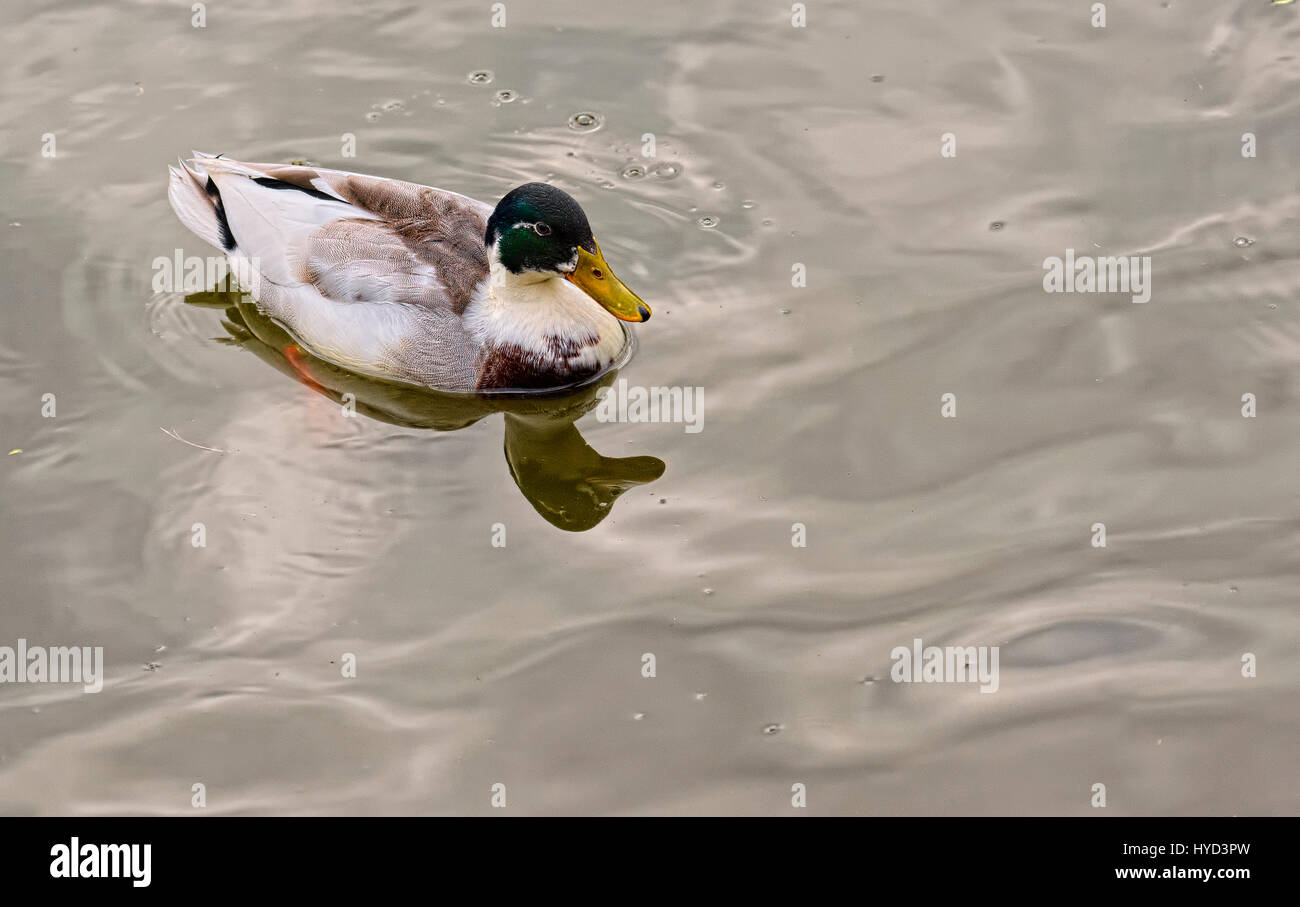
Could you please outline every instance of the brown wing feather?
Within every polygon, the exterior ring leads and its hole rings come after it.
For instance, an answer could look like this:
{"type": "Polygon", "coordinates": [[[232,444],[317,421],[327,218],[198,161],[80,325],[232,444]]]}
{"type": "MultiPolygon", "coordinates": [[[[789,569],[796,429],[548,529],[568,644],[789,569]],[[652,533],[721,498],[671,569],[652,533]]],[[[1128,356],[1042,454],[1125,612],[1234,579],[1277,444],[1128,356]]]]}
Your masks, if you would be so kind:
{"type": "MultiPolygon", "coordinates": [[[[330,195],[376,216],[393,236],[421,263],[433,268],[446,292],[445,304],[457,315],[464,313],[475,288],[488,274],[488,263],[483,238],[491,208],[485,204],[453,192],[403,181],[306,166],[239,162],[240,166],[263,173],[265,177],[313,193],[330,195]]],[[[326,227],[320,239],[325,243],[337,241],[339,230],[326,227]]],[[[380,237],[373,229],[365,231],[369,244],[378,242],[380,237]]],[[[361,221],[339,221],[354,229],[361,221]]]]}

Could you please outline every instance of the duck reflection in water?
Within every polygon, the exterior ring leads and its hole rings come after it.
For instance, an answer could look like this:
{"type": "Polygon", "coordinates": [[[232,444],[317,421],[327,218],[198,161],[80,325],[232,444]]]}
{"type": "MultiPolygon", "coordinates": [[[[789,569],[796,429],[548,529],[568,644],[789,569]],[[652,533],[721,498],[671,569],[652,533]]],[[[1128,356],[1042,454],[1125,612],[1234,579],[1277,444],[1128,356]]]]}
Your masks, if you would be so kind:
{"type": "Polygon", "coordinates": [[[499,411],[504,417],[504,451],[509,473],[524,496],[544,519],[562,530],[580,532],[596,527],[611,511],[615,500],[629,489],[659,479],[666,464],[654,456],[606,457],[589,446],[573,423],[599,403],[599,391],[615,380],[618,369],[630,356],[623,356],[604,374],[581,385],[555,392],[498,393],[490,395],[453,394],[388,382],[353,373],[313,356],[242,294],[226,291],[211,291],[186,295],[187,304],[224,309],[225,342],[240,345],[272,366],[341,405],[349,393],[358,413],[397,426],[455,432],[499,411]]]}

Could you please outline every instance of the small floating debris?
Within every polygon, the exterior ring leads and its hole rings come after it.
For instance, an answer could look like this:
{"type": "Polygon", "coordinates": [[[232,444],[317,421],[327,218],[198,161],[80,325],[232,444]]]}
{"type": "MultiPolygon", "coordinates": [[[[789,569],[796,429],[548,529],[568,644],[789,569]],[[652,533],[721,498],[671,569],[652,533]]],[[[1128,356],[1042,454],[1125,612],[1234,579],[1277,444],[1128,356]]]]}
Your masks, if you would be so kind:
{"type": "Polygon", "coordinates": [[[592,112],[579,112],[571,116],[569,120],[569,127],[580,132],[593,132],[600,128],[603,123],[603,119],[599,114],[592,112]]]}
{"type": "Polygon", "coordinates": [[[504,89],[496,93],[495,98],[498,103],[510,103],[516,100],[518,96],[514,90],[504,89]]]}
{"type": "Polygon", "coordinates": [[[672,162],[664,162],[657,165],[653,171],[655,176],[662,179],[673,179],[680,175],[682,169],[680,165],[672,162]]]}
{"type": "Polygon", "coordinates": [[[871,81],[874,83],[880,83],[885,80],[885,76],[880,74],[873,74],[871,77],[871,81]]]}
{"type": "Polygon", "coordinates": [[[784,729],[784,725],[777,723],[772,723],[764,726],[762,729],[762,735],[771,736],[779,733],[784,729]]]}
{"type": "Polygon", "coordinates": [[[647,172],[645,168],[639,165],[634,165],[627,166],[622,172],[622,178],[631,180],[640,179],[646,176],[647,172]]]}
{"type": "Polygon", "coordinates": [[[196,448],[224,454],[228,451],[193,443],[179,436],[176,432],[160,427],[160,431],[172,438],[190,446],[196,448]]]}
{"type": "Polygon", "coordinates": [[[1234,246],[1241,248],[1248,247],[1254,244],[1256,240],[1243,236],[1237,236],[1233,241],[1234,246]]]}
{"type": "Polygon", "coordinates": [[[701,217],[697,220],[697,224],[702,228],[707,229],[715,228],[718,224],[720,220],[716,217],[707,215],[701,217]]]}
{"type": "Polygon", "coordinates": [[[24,451],[19,448],[8,451],[7,455],[11,456],[13,455],[20,454],[24,451]]]}
{"type": "Polygon", "coordinates": [[[488,84],[493,81],[494,77],[493,71],[483,70],[475,71],[468,74],[467,79],[470,84],[488,84]]]}
{"type": "Polygon", "coordinates": [[[1005,222],[1001,221],[994,221],[989,224],[989,231],[998,231],[1002,230],[1005,226],[1005,222]]]}

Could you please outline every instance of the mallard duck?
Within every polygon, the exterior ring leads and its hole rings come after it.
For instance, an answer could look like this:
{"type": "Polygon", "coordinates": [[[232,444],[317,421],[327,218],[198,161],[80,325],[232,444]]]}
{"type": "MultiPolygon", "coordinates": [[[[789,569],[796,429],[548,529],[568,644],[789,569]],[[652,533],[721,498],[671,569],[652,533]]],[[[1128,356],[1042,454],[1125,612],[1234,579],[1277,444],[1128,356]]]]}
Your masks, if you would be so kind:
{"type": "Polygon", "coordinates": [[[304,348],[320,358],[365,375],[460,392],[557,388],[590,378],[611,365],[627,341],[619,321],[644,322],[651,310],[616,277],[606,262],[580,205],[561,189],[536,181],[507,192],[495,208],[453,192],[397,180],[308,166],[245,163],[195,152],[195,157],[170,169],[169,201],[187,228],[225,253],[239,281],[265,313],[285,327],[304,348]]]}

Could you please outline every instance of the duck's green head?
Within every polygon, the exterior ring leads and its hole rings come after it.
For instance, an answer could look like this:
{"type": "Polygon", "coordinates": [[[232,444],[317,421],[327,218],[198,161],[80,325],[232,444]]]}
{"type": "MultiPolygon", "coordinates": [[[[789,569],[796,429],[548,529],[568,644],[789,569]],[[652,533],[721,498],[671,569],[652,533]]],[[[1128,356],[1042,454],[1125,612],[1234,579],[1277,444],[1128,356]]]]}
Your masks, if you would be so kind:
{"type": "Polygon", "coordinates": [[[512,274],[535,272],[569,280],[617,318],[634,323],[649,320],[652,311],[616,277],[605,261],[581,207],[570,195],[548,184],[535,182],[522,185],[502,198],[488,221],[484,244],[494,252],[501,265],[512,274]]]}

